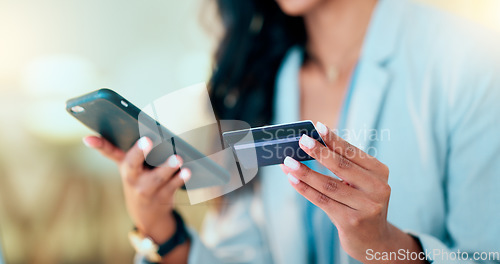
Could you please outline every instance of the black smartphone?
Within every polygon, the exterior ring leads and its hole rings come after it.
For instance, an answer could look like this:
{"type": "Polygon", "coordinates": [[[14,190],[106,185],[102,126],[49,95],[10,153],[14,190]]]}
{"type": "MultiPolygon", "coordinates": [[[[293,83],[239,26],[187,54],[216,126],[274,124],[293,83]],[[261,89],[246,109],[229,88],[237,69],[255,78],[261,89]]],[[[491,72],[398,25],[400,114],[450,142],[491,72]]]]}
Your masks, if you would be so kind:
{"type": "Polygon", "coordinates": [[[168,157],[174,154],[180,155],[184,161],[184,166],[193,171],[187,187],[191,189],[223,185],[229,182],[230,176],[228,171],[163,126],[117,93],[109,89],[104,88],[66,101],[66,110],[82,123],[100,135],[114,145],[125,151],[129,150],[141,136],[148,136],[153,142],[153,148],[145,160],[145,166],[156,167],[164,163],[168,157]]]}

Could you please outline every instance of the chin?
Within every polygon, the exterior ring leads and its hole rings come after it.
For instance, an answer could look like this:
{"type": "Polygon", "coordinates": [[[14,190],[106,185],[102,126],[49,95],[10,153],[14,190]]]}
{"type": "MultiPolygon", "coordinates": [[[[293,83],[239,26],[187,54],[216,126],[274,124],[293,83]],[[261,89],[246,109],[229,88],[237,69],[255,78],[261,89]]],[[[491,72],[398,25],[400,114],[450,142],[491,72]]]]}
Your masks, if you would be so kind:
{"type": "Polygon", "coordinates": [[[325,0],[276,0],[277,3],[281,9],[284,13],[290,16],[301,16],[307,13],[311,10],[318,6],[320,3],[324,1],[325,0]]]}

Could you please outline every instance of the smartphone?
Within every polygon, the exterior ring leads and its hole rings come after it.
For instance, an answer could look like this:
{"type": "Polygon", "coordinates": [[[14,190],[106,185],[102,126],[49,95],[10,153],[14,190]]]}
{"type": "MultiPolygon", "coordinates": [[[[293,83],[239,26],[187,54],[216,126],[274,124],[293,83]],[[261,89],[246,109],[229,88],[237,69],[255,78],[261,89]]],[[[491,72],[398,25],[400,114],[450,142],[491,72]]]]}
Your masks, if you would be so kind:
{"type": "Polygon", "coordinates": [[[229,182],[230,176],[228,171],[166,128],[154,119],[143,112],[129,101],[110,89],[104,88],[66,101],[66,111],[86,126],[100,135],[111,143],[124,151],[129,150],[141,136],[148,136],[153,142],[153,148],[145,160],[145,166],[152,168],[159,166],[165,162],[167,158],[174,154],[180,155],[184,161],[183,167],[187,167],[191,170],[192,174],[188,187],[192,189],[223,185],[229,182]]]}

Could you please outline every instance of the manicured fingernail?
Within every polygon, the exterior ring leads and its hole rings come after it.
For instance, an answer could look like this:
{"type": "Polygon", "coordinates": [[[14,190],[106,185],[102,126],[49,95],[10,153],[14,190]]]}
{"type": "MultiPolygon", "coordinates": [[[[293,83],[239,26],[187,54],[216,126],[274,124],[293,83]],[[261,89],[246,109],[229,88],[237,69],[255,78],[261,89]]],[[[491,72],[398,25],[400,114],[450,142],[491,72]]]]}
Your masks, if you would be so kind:
{"type": "Polygon", "coordinates": [[[138,141],[138,146],[141,150],[145,150],[149,148],[150,146],[150,145],[149,141],[147,137],[141,137],[138,141]]]}
{"type": "Polygon", "coordinates": [[[290,182],[295,185],[299,183],[299,180],[289,173],[288,175],[287,175],[290,182]]]}
{"type": "Polygon", "coordinates": [[[169,167],[175,168],[179,166],[180,166],[180,162],[176,155],[173,155],[168,158],[167,163],[169,167]]]}
{"type": "Polygon", "coordinates": [[[328,131],[327,127],[322,123],[318,121],[316,124],[316,127],[319,133],[324,136],[327,135],[328,131]]]}
{"type": "Polygon", "coordinates": [[[82,141],[86,147],[93,148],[97,149],[102,147],[103,143],[103,141],[98,138],[90,137],[84,137],[82,140],[82,141]]]}
{"type": "Polygon", "coordinates": [[[191,174],[190,170],[185,168],[181,169],[181,170],[179,174],[179,177],[185,181],[186,181],[190,178],[191,174]]]}
{"type": "Polygon", "coordinates": [[[306,147],[310,149],[312,149],[315,145],[315,140],[308,136],[304,134],[300,139],[299,143],[306,147]]]}
{"type": "Polygon", "coordinates": [[[287,156],[284,161],[284,165],[293,170],[298,170],[300,166],[300,163],[294,159],[288,156],[287,156]]]}
{"type": "Polygon", "coordinates": [[[87,138],[82,138],[82,140],[83,144],[87,147],[93,147],[87,142],[87,138]]]}

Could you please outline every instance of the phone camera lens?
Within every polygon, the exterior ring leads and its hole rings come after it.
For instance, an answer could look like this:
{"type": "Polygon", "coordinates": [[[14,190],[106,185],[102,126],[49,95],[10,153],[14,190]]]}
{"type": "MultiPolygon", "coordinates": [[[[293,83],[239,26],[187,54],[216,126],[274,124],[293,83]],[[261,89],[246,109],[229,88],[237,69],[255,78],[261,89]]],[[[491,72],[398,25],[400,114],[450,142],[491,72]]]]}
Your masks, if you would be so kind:
{"type": "Polygon", "coordinates": [[[77,113],[81,113],[85,111],[85,109],[83,107],[79,106],[73,106],[75,107],[71,107],[71,111],[76,114],[77,113]]]}

